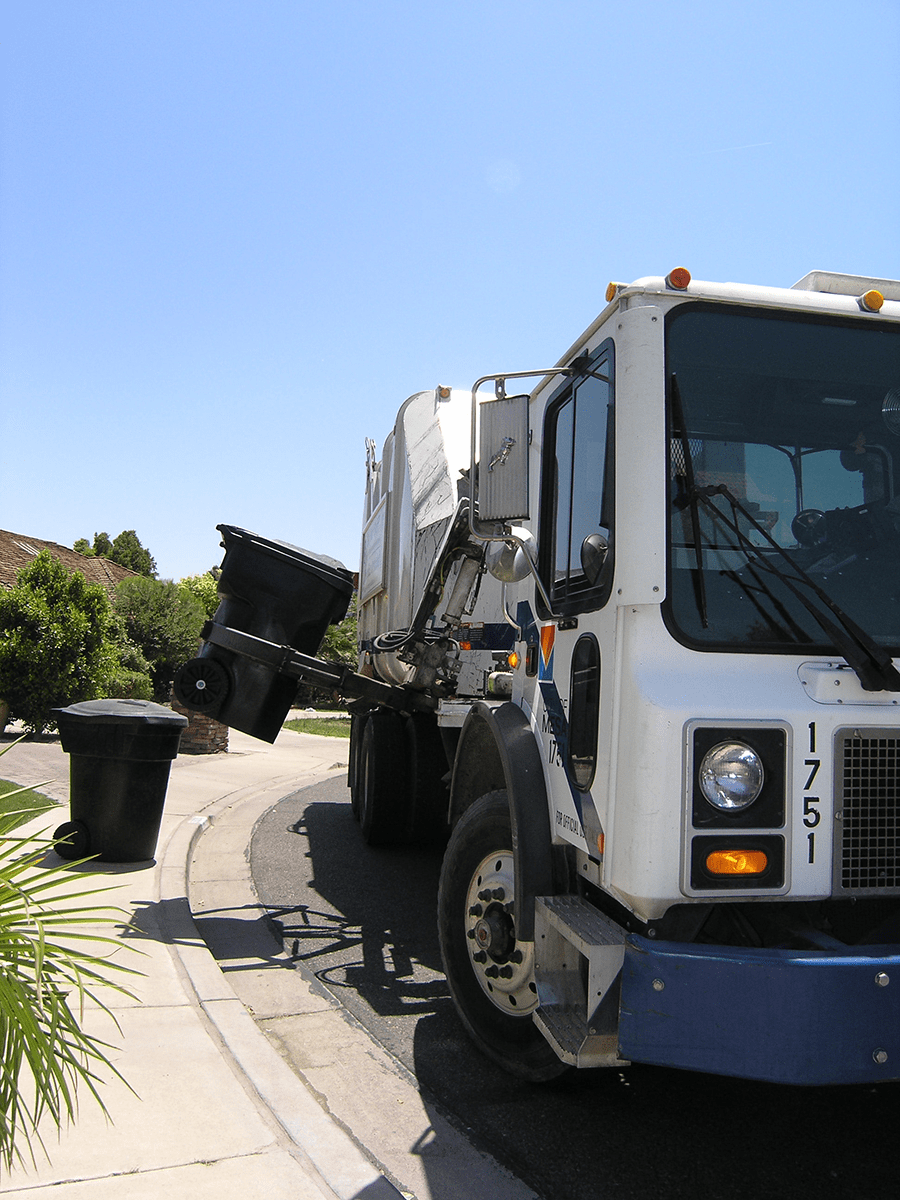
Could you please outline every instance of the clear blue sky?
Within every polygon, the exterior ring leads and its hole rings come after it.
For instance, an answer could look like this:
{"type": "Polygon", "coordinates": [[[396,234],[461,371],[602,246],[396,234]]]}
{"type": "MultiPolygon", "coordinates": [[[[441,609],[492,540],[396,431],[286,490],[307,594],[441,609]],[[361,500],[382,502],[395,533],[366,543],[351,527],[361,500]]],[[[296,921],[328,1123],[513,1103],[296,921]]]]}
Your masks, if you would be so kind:
{"type": "Polygon", "coordinates": [[[900,278],[900,3],[896,0],[645,0],[635,3],[600,0],[444,0],[6,0],[0,4],[2,123],[0,130],[0,527],[60,542],[134,527],[166,578],[198,572],[220,561],[216,523],[234,523],[357,564],[365,435],[382,442],[404,397],[438,382],[467,387],[482,373],[554,362],[603,306],[606,283],[688,266],[694,277],[789,285],[814,267],[900,278]]]}

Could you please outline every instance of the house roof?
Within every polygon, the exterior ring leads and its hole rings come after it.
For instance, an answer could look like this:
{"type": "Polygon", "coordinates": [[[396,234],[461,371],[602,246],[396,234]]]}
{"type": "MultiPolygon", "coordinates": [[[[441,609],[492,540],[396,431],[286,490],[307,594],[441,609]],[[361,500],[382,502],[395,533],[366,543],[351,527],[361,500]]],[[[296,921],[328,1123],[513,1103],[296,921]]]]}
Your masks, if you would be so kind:
{"type": "Polygon", "coordinates": [[[0,587],[10,589],[16,585],[18,572],[28,565],[45,548],[71,572],[80,571],[90,583],[100,584],[110,595],[123,579],[133,577],[136,573],[103,557],[88,557],[57,543],[0,529],[0,587]]]}

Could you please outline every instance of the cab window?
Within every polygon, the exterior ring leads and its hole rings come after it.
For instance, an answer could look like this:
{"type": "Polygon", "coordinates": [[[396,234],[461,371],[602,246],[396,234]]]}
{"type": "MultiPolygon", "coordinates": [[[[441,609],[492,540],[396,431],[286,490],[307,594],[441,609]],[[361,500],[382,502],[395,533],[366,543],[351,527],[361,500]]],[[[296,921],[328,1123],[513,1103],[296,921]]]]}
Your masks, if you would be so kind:
{"type": "Polygon", "coordinates": [[[545,451],[540,533],[540,562],[543,579],[558,616],[599,608],[608,600],[612,582],[612,506],[613,358],[611,344],[607,343],[592,355],[583,372],[568,382],[550,402],[545,419],[544,442],[545,451]]]}

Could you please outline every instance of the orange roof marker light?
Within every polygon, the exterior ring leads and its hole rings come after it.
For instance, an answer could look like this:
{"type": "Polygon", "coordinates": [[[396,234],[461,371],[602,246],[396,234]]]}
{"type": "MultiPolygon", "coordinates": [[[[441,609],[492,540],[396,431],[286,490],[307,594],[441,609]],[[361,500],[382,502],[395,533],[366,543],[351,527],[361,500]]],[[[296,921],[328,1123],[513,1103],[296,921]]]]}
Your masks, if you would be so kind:
{"type": "Polygon", "coordinates": [[[668,288],[675,290],[686,290],[691,282],[691,274],[685,267],[676,267],[667,274],[665,281],[668,288]]]}
{"type": "Polygon", "coordinates": [[[720,875],[758,875],[763,873],[768,865],[768,856],[761,850],[717,850],[709,854],[706,859],[706,867],[711,874],[720,875]]]}
{"type": "Polygon", "coordinates": [[[612,281],[608,284],[605,295],[607,303],[611,302],[615,299],[617,295],[626,285],[612,281]]]}
{"type": "Polygon", "coordinates": [[[867,291],[858,298],[859,307],[864,311],[873,312],[878,312],[882,308],[884,301],[884,295],[876,289],[872,289],[867,291]]]}

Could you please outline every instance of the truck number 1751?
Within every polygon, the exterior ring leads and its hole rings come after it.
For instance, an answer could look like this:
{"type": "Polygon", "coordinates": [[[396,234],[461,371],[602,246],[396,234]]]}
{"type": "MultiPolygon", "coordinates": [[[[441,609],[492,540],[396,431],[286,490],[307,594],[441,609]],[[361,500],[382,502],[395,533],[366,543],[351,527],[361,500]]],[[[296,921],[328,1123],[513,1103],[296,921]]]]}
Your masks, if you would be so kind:
{"type": "Polygon", "coordinates": [[[821,761],[818,757],[814,757],[816,753],[816,724],[812,721],[809,725],[809,749],[810,757],[805,759],[805,766],[807,774],[803,789],[803,813],[802,820],[805,827],[809,830],[807,834],[808,854],[808,863],[813,864],[815,860],[815,828],[819,825],[821,814],[819,809],[820,797],[811,793],[817,775],[821,765],[821,761]]]}

